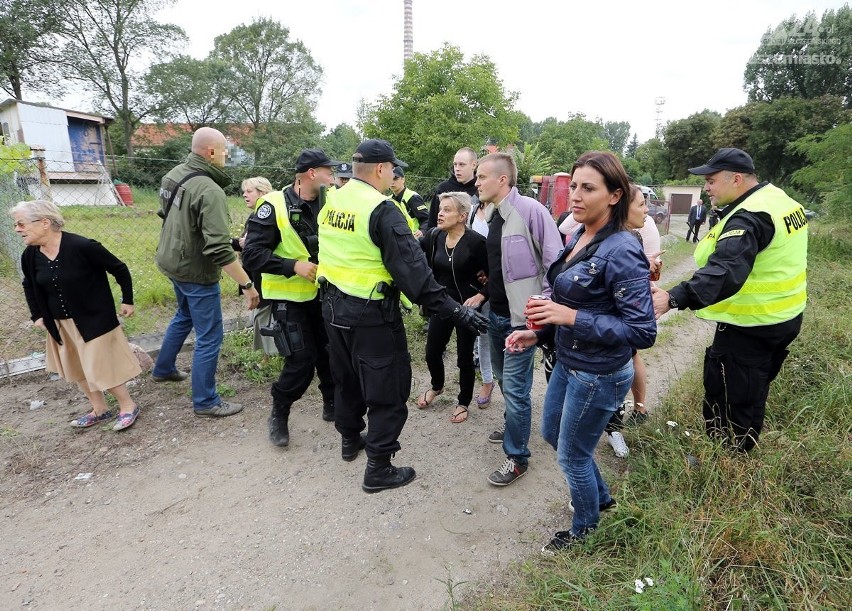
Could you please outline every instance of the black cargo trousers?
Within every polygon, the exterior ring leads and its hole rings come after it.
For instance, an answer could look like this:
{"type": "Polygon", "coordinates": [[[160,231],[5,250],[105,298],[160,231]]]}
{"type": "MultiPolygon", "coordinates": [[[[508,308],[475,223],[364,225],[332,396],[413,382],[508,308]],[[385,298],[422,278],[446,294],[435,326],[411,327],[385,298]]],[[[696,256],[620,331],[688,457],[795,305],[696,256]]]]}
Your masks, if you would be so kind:
{"type": "Polygon", "coordinates": [[[411,391],[412,369],[405,330],[397,300],[367,300],[345,294],[329,284],[322,305],[323,314],[329,339],[329,358],[335,384],[335,427],[345,437],[355,437],[367,427],[365,452],[369,458],[389,456],[401,449],[398,440],[408,416],[407,400],[411,391]]]}
{"type": "Polygon", "coordinates": [[[293,403],[301,398],[313,380],[315,370],[319,380],[319,389],[325,402],[331,402],[334,398],[334,383],[329,364],[328,339],[322,315],[320,302],[318,297],[306,302],[272,301],[272,320],[279,322],[284,330],[290,353],[284,356],[284,365],[277,381],[272,384],[271,393],[275,405],[288,410],[293,403]]]}
{"type": "Polygon", "coordinates": [[[789,321],[773,325],[750,327],[742,327],[718,322],[712,345],[706,349],[704,364],[704,386],[703,415],[708,436],[724,440],[740,451],[750,451],[757,443],[764,423],[766,403],[770,385],[779,372],[784,361],[789,353],[787,348],[800,332],[802,320],[801,314],[789,321]]]}

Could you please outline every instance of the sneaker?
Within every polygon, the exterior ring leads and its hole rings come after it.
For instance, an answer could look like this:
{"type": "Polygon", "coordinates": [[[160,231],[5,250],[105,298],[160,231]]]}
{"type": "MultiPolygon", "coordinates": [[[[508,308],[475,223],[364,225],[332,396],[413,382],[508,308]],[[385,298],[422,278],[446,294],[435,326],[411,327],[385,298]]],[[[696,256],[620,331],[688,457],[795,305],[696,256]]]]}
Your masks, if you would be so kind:
{"type": "Polygon", "coordinates": [[[625,426],[638,426],[644,424],[648,419],[650,414],[647,412],[641,412],[635,409],[626,417],[625,422],[625,426]]]}
{"type": "MultiPolygon", "coordinates": [[[[611,498],[609,502],[605,503],[599,505],[599,512],[602,513],[611,509],[613,509],[618,506],[615,499],[611,498]]],[[[568,505],[569,511],[574,512],[574,508],[572,500],[570,500],[568,505]]]]}
{"type": "Polygon", "coordinates": [[[498,443],[502,444],[503,442],[505,427],[505,425],[499,429],[493,432],[488,436],[488,441],[492,443],[498,443]]]}
{"type": "Polygon", "coordinates": [[[613,432],[607,433],[607,439],[614,451],[616,457],[623,458],[627,457],[629,453],[629,449],[621,432],[615,431],[613,432]]]}
{"type": "Polygon", "coordinates": [[[542,555],[550,557],[554,556],[556,553],[564,550],[583,541],[583,539],[574,535],[570,530],[566,531],[557,531],[549,543],[542,547],[541,551],[542,555]]]}
{"type": "Polygon", "coordinates": [[[115,414],[111,411],[107,411],[102,414],[97,415],[91,412],[72,421],[70,425],[75,428],[88,428],[93,426],[100,422],[103,422],[111,419],[115,414]]]}
{"type": "Polygon", "coordinates": [[[113,431],[120,431],[131,427],[135,422],[140,412],[138,405],[137,405],[132,412],[124,413],[119,414],[113,427],[113,431]]]}
{"type": "Polygon", "coordinates": [[[156,382],[165,382],[169,381],[178,382],[183,381],[187,379],[188,375],[187,373],[175,370],[175,371],[167,374],[163,376],[151,375],[152,380],[156,382]]]}
{"type": "Polygon", "coordinates": [[[491,474],[488,478],[489,483],[496,486],[507,486],[525,474],[529,466],[517,464],[512,458],[507,457],[499,469],[491,474]]]}
{"type": "Polygon", "coordinates": [[[222,400],[220,404],[208,409],[194,409],[194,415],[202,417],[224,417],[233,415],[240,412],[243,408],[242,404],[232,403],[222,400]]]}

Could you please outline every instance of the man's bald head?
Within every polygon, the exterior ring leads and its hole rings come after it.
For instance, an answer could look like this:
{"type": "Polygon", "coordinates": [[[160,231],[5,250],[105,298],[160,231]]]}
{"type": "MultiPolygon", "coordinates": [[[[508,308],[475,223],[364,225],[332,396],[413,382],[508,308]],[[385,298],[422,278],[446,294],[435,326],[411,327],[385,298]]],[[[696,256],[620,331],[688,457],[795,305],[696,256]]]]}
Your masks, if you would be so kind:
{"type": "Polygon", "coordinates": [[[202,157],[212,165],[219,167],[224,167],[227,155],[226,141],[224,135],[219,131],[213,128],[207,127],[202,127],[195,131],[193,135],[191,147],[192,152],[202,157]]]}

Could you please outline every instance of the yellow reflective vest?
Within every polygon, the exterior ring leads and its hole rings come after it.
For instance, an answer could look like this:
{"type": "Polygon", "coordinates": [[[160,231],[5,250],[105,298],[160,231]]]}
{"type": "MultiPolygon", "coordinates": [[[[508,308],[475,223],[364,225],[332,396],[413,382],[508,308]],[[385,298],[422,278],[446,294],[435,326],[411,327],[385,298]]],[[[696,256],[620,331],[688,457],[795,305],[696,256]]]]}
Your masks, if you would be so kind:
{"type": "Polygon", "coordinates": [[[399,201],[394,197],[392,199],[405,218],[408,225],[412,232],[413,233],[419,230],[420,226],[418,220],[412,216],[409,212],[407,204],[411,197],[418,194],[417,193],[407,188],[405,188],[399,201]]]}
{"type": "Polygon", "coordinates": [[[802,206],[774,185],[768,184],[747,198],[717,223],[699,243],[693,256],[699,267],[703,267],[715,249],[718,241],[734,236],[739,230],[725,231],[726,223],[738,209],[766,213],[771,216],[775,229],[773,239],[766,248],[757,254],[753,268],[742,288],[734,295],[720,302],[697,311],[696,315],[701,318],[745,327],[771,325],[791,320],[804,310],[807,298],[806,283],[808,224],[802,206]]]}
{"type": "Polygon", "coordinates": [[[320,212],[319,225],[319,265],[316,277],[325,279],[344,293],[364,299],[375,300],[383,299],[384,295],[377,290],[380,282],[391,285],[393,279],[381,260],[381,252],[369,235],[369,220],[376,207],[389,198],[361,180],[352,179],[342,187],[328,193],[325,205],[320,212]]]}
{"type": "MultiPolygon", "coordinates": [[[[302,240],[290,222],[288,207],[283,191],[273,191],[258,198],[256,205],[256,211],[263,202],[271,204],[275,212],[277,225],[282,240],[272,252],[279,257],[302,261],[309,261],[310,256],[302,240]]],[[[283,300],[297,302],[305,302],[314,299],[317,294],[317,285],[296,274],[289,278],[281,275],[261,273],[261,292],[264,298],[272,300],[283,300]]]]}

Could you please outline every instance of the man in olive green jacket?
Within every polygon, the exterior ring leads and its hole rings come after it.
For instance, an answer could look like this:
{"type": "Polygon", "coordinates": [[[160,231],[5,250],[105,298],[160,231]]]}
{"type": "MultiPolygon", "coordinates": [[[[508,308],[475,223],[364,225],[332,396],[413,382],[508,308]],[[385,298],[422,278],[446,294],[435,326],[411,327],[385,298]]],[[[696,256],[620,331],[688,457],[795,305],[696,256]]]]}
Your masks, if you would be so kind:
{"type": "Polygon", "coordinates": [[[152,371],[152,378],[158,382],[185,380],[188,374],[176,370],[176,358],[191,329],[195,331],[192,371],[192,397],[194,413],[199,416],[229,416],[242,410],[242,405],[223,401],[216,391],[215,373],[223,337],[221,298],[219,282],[223,270],[241,286],[247,308],[252,309],[258,305],[259,296],[250,279],[237,260],[230,243],[229,218],[224,188],[231,181],[223,171],[227,154],[225,137],[217,130],[205,127],[194,132],[191,151],[186,162],[172,169],[162,180],[160,192],[160,212],[163,223],[155,260],[159,268],[172,282],[177,302],[177,311],[168,328],[152,371]]]}

